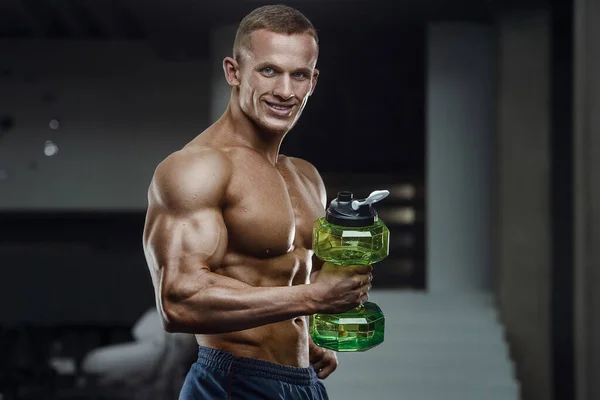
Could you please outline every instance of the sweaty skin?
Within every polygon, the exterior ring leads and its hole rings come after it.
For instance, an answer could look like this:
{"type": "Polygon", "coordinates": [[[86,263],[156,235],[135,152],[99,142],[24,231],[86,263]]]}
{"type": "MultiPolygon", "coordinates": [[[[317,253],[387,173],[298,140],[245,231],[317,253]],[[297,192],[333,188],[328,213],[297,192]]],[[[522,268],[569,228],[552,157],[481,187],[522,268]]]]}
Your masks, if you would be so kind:
{"type": "Polygon", "coordinates": [[[156,301],[167,331],[194,333],[200,345],[227,351],[237,355],[304,368],[323,356],[323,350],[313,345],[308,334],[307,316],[319,312],[344,312],[367,300],[371,279],[371,266],[336,267],[318,260],[312,252],[312,228],[315,220],[325,215],[326,193],[321,177],[313,165],[306,161],[277,154],[282,139],[295,123],[314,88],[316,52],[310,35],[281,35],[263,31],[252,33],[252,51],[240,66],[234,59],[224,59],[225,76],[233,89],[230,104],[223,117],[180,150],[170,155],[157,167],[149,191],[149,201],[144,234],[144,249],[156,292],[156,301]]]}

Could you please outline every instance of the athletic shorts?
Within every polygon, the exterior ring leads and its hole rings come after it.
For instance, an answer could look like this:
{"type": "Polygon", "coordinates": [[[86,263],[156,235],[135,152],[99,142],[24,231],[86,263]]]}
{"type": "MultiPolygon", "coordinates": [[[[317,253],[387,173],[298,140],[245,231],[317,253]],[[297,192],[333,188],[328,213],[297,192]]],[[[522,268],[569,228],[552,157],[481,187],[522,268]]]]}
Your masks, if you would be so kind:
{"type": "Polygon", "coordinates": [[[245,357],[239,357],[227,352],[206,347],[200,346],[198,359],[191,367],[187,375],[180,394],[180,400],[317,400],[329,400],[325,387],[319,380],[313,367],[303,368],[293,367],[245,357]]]}

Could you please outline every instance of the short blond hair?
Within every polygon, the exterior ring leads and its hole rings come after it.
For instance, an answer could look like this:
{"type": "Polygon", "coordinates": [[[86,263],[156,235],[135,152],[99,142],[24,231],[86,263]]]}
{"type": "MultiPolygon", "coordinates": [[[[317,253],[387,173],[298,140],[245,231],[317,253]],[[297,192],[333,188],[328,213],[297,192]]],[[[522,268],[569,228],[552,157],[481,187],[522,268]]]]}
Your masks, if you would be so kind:
{"type": "Polygon", "coordinates": [[[250,34],[255,31],[263,29],[276,33],[289,35],[296,34],[308,34],[312,36],[318,45],[319,41],[317,31],[307,17],[299,11],[291,7],[283,5],[267,5],[255,9],[243,18],[238,27],[235,38],[233,49],[233,56],[239,62],[244,49],[250,50],[250,34]]]}

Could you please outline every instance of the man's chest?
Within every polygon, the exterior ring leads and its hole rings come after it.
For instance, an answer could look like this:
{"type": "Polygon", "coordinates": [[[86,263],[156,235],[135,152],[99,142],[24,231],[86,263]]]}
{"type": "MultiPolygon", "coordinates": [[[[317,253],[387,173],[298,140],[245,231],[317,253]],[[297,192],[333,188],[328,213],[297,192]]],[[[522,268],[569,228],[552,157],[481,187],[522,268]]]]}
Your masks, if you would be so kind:
{"type": "Polygon", "coordinates": [[[260,166],[252,168],[236,168],[228,189],[226,206],[224,210],[224,217],[228,232],[230,247],[249,255],[272,257],[286,253],[297,247],[310,248],[312,241],[312,229],[314,221],[323,215],[324,211],[319,199],[316,187],[300,172],[293,168],[285,167],[260,166]]]}

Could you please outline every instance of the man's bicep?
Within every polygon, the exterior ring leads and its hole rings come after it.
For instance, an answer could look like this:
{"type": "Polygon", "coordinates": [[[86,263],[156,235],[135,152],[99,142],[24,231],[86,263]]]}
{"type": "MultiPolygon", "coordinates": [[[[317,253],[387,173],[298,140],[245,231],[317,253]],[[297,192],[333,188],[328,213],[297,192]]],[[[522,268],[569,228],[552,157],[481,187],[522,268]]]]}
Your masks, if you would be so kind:
{"type": "Polygon", "coordinates": [[[171,214],[167,212],[157,213],[147,240],[147,251],[152,258],[158,281],[155,286],[157,296],[162,303],[170,301],[179,301],[192,296],[208,283],[205,273],[210,272],[219,266],[223,259],[227,248],[227,233],[220,210],[212,208],[205,208],[191,215],[171,214]]]}
{"type": "Polygon", "coordinates": [[[173,214],[165,211],[156,213],[147,238],[147,247],[152,253],[158,268],[169,267],[184,267],[192,264],[195,268],[210,267],[218,267],[224,257],[227,246],[227,232],[220,209],[212,208],[203,208],[191,214],[173,214]]]}

